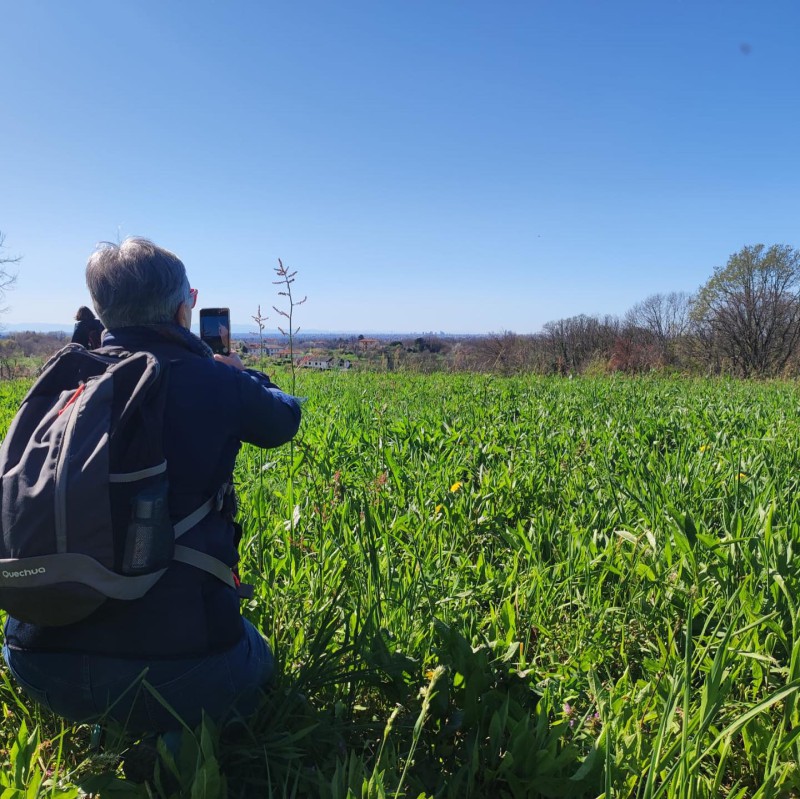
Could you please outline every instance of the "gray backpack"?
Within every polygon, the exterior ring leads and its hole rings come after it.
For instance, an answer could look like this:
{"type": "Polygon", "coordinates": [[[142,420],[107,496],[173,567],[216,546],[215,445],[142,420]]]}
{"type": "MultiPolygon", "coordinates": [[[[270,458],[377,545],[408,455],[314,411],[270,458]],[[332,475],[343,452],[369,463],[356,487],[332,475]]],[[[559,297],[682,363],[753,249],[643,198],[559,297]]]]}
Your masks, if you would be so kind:
{"type": "Polygon", "coordinates": [[[169,366],[147,352],[129,353],[114,347],[92,352],[72,343],[51,358],[21,404],[0,449],[0,606],[16,619],[43,626],[67,625],[86,618],[108,599],[131,600],[144,596],[175,559],[204,570],[235,587],[239,585],[229,566],[203,552],[175,542],[222,502],[227,485],[185,518],[173,524],[170,517],[167,466],[163,451],[164,408],[169,366]]]}

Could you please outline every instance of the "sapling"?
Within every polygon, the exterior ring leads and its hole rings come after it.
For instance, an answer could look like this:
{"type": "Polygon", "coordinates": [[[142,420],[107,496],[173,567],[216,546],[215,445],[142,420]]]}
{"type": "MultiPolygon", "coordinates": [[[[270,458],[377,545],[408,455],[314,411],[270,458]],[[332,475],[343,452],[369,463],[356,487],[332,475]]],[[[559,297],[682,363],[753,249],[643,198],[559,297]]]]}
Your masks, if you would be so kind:
{"type": "MultiPolygon", "coordinates": [[[[276,312],[287,320],[285,328],[278,325],[278,329],[288,340],[288,344],[291,373],[291,394],[296,395],[296,371],[293,344],[295,335],[299,332],[299,328],[294,328],[294,308],[306,302],[307,296],[300,300],[295,299],[291,288],[298,270],[290,271],[283,265],[282,260],[278,258],[278,266],[274,270],[278,278],[272,284],[284,287],[277,293],[288,300],[288,309],[283,309],[273,306],[276,312]]],[[[290,459],[288,477],[289,523],[291,539],[295,540],[295,527],[299,516],[295,511],[293,483],[294,479],[295,443],[293,438],[290,442],[290,459]]]]}
{"type": "Polygon", "coordinates": [[[264,357],[264,349],[263,332],[265,327],[265,323],[268,318],[266,315],[262,315],[260,304],[258,304],[257,313],[251,317],[256,323],[258,327],[259,344],[260,362],[263,369],[264,357]]]}
{"type": "Polygon", "coordinates": [[[274,269],[279,280],[272,281],[274,285],[284,286],[284,290],[279,291],[278,295],[288,298],[288,310],[281,309],[275,306],[272,307],[276,312],[287,320],[286,329],[278,325],[278,329],[288,340],[292,380],[292,393],[295,394],[296,382],[296,377],[293,347],[294,336],[301,330],[293,326],[294,308],[306,302],[307,296],[300,300],[295,300],[292,291],[292,284],[294,283],[297,270],[291,272],[283,265],[282,260],[278,259],[279,266],[274,269]]]}

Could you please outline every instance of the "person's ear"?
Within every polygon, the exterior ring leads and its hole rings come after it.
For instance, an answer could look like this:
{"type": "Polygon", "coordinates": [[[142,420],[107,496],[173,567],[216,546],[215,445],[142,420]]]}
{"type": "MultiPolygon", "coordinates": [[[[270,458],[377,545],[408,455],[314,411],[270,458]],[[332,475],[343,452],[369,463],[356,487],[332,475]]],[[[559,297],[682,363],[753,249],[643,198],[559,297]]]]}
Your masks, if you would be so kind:
{"type": "Polygon", "coordinates": [[[191,320],[192,316],[191,309],[187,302],[181,302],[176,312],[174,320],[177,324],[189,330],[191,327],[191,320]]]}

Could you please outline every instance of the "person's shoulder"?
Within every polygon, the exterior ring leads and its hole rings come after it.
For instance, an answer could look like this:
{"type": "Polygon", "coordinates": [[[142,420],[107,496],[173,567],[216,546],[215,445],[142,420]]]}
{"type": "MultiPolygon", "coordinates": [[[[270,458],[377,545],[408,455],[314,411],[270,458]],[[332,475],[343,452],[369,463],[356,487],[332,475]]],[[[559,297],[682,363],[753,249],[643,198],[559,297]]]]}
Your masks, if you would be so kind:
{"type": "Polygon", "coordinates": [[[155,354],[162,358],[166,356],[170,363],[172,369],[178,368],[194,375],[202,375],[204,379],[216,382],[235,382],[238,373],[236,369],[204,355],[182,349],[172,348],[168,346],[155,354]]]}

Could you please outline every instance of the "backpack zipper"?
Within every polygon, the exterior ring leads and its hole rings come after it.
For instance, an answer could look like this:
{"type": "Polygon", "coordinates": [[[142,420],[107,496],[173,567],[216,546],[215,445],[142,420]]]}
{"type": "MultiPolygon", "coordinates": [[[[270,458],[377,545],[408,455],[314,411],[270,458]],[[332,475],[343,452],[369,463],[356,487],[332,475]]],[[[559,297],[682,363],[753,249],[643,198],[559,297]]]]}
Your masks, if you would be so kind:
{"type": "Polygon", "coordinates": [[[75,402],[86,387],[86,384],[82,382],[64,406],[59,410],[57,415],[60,416],[75,402]]]}

